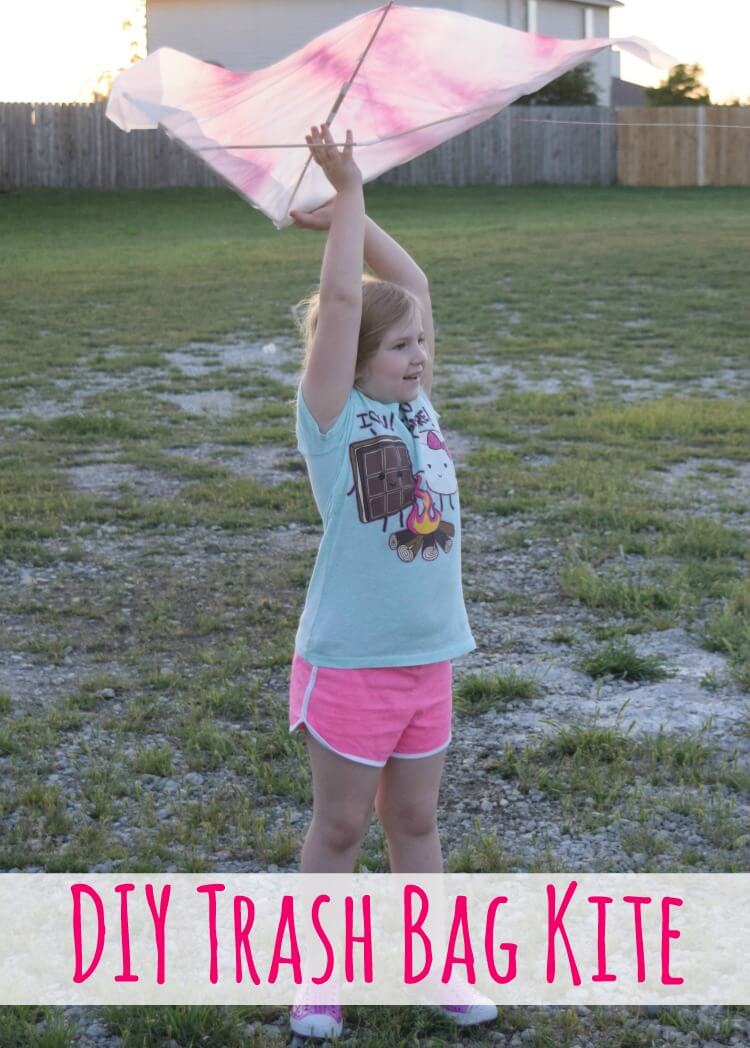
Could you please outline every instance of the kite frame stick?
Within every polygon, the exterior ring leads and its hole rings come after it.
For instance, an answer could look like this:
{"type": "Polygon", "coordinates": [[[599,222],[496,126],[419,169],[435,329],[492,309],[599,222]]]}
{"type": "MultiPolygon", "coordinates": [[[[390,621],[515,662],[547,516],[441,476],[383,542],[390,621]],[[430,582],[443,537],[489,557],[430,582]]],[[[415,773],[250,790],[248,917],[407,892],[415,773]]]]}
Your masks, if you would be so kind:
{"type": "MultiPolygon", "coordinates": [[[[394,0],[389,0],[384,8],[379,21],[363,53],[359,56],[359,60],[350,78],[342,87],[326,120],[326,125],[330,126],[345,96],[356,76],[394,0]]],[[[299,177],[286,207],[287,214],[291,207],[299,187],[312,159],[312,152],[307,157],[305,165],[299,177]]]]}
{"type": "MultiPolygon", "coordinates": [[[[495,109],[495,103],[488,106],[479,107],[394,133],[367,140],[353,142],[353,146],[360,148],[378,144],[426,129],[441,123],[459,119],[487,109],[495,109]]],[[[694,124],[684,123],[628,122],[624,124],[618,121],[599,121],[565,120],[550,118],[528,118],[518,116],[514,118],[520,122],[537,122],[582,125],[641,127],[671,127],[694,128],[694,124]]],[[[298,143],[269,143],[265,144],[231,144],[202,147],[189,147],[195,152],[235,149],[309,148],[298,143]]],[[[740,130],[750,130],[750,125],[706,123],[705,128],[718,128],[740,130]]],[[[506,111],[511,106],[506,106],[496,112],[506,111]]],[[[332,143],[343,148],[347,143],[332,143]]]]}

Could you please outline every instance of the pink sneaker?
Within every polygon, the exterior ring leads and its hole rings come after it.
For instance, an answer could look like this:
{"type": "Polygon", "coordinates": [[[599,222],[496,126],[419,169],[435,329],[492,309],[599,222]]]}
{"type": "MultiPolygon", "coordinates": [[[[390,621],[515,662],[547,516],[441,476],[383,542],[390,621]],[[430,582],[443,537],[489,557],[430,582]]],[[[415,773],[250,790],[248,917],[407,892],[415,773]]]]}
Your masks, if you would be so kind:
{"type": "Polygon", "coordinates": [[[434,995],[431,1000],[438,1002],[433,1005],[454,1021],[457,1025],[468,1026],[493,1021],[497,1018],[498,1012],[496,1005],[488,998],[479,992],[462,978],[455,977],[450,985],[439,983],[433,978],[430,985],[434,995]]]}
{"type": "Polygon", "coordinates": [[[342,1010],[340,1006],[335,1004],[296,1004],[291,1008],[290,1017],[290,1026],[293,1032],[304,1037],[324,1038],[338,1037],[342,1034],[343,1025],[342,1010]]]}
{"type": "Polygon", "coordinates": [[[497,1018],[497,1006],[492,1002],[486,999],[486,1003],[480,1003],[460,1005],[440,1005],[440,1009],[459,1025],[466,1026],[493,1021],[497,1018]]]}

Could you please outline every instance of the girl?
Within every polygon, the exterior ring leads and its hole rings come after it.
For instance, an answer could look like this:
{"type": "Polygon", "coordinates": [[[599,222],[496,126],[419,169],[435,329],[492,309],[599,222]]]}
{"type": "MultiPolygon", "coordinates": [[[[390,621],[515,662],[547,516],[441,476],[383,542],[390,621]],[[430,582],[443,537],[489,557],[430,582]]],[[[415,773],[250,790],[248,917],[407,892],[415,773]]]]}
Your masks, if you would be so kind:
{"type": "MultiPolygon", "coordinates": [[[[375,806],[387,839],[392,872],[439,873],[444,869],[435,811],[446,750],[451,738],[452,660],[476,647],[464,608],[461,580],[459,505],[455,470],[430,400],[434,335],[427,278],[411,257],[365,215],[361,172],[354,161],[352,132],[339,152],[326,124],[305,137],[312,154],[337,192],[333,201],[311,213],[290,212],[299,228],[329,229],[318,291],[299,305],[306,307],[300,325],[305,342],[303,373],[297,396],[297,437],[325,528],[296,636],[290,683],[289,725],[305,731],[313,779],[313,816],[302,849],[301,872],[352,872],[375,806]],[[362,277],[363,258],[380,279],[362,277]]],[[[300,1036],[339,1036],[343,1027],[340,1006],[307,997],[294,1004],[289,1023],[300,1036]]],[[[495,1019],[494,1003],[473,993],[475,1003],[443,1007],[461,1026],[495,1019]]]]}

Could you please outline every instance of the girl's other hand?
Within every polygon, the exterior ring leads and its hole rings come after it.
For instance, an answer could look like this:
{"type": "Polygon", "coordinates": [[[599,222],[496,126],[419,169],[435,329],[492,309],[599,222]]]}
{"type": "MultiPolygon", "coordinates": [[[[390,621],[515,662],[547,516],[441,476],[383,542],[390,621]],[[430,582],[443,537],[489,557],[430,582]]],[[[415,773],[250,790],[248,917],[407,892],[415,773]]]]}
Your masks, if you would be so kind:
{"type": "Polygon", "coordinates": [[[349,128],[346,133],[346,142],[342,150],[338,150],[327,124],[322,124],[320,132],[316,126],[312,126],[310,135],[306,135],[306,140],[311,151],[313,158],[323,170],[326,176],[336,190],[340,191],[362,183],[362,175],[353,158],[353,135],[349,128]]]}
{"type": "Polygon", "coordinates": [[[335,200],[335,196],[331,200],[310,212],[295,210],[289,212],[290,216],[294,219],[294,224],[297,228],[319,230],[329,230],[335,200]]]}

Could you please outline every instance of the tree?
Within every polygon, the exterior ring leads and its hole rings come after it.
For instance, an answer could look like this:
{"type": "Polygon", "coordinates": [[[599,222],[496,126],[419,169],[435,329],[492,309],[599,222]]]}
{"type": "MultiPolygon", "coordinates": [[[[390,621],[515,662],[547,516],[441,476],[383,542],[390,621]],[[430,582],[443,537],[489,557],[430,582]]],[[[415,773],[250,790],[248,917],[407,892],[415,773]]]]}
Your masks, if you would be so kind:
{"type": "Polygon", "coordinates": [[[584,62],[536,91],[518,99],[516,104],[533,105],[598,105],[598,93],[591,62],[584,62]]]}
{"type": "Polygon", "coordinates": [[[137,22],[133,23],[129,18],[121,23],[121,30],[132,38],[128,41],[128,55],[126,65],[116,69],[108,69],[99,74],[92,89],[92,102],[99,102],[106,101],[109,97],[113,81],[119,73],[146,57],[141,51],[145,52],[146,42],[146,0],[139,0],[136,14],[137,22]]]}
{"type": "Polygon", "coordinates": [[[666,80],[657,87],[645,87],[644,91],[648,105],[711,105],[709,90],[699,82],[704,70],[699,64],[688,65],[680,64],[673,66],[666,80]]]}

